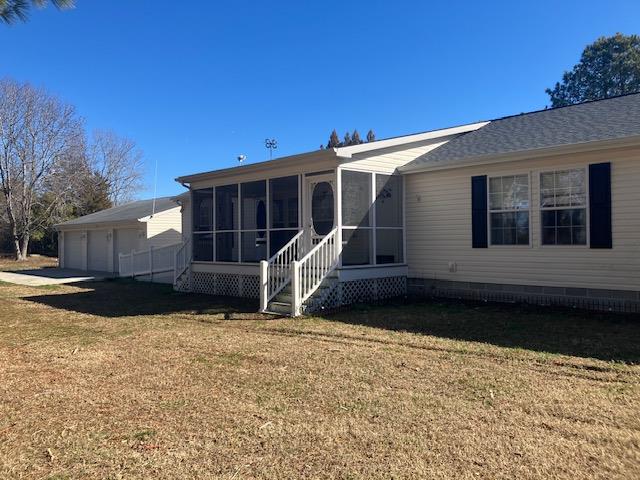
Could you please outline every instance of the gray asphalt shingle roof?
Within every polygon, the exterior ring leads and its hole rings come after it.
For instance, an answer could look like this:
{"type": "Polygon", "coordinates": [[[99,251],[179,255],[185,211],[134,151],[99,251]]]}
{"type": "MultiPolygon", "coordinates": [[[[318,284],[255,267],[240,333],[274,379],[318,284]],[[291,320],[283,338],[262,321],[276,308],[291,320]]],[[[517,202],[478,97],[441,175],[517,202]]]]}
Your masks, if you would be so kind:
{"type": "MultiPolygon", "coordinates": [[[[115,223],[138,220],[152,214],[153,204],[153,199],[145,200],[135,201],[91,214],[74,219],[68,221],[58,225],[63,227],[77,225],[103,223],[115,223]]],[[[156,198],[155,213],[159,213],[176,207],[179,205],[170,197],[156,198]]]]}
{"type": "Polygon", "coordinates": [[[496,119],[480,129],[462,135],[412,161],[399,169],[404,172],[425,168],[454,165],[468,162],[479,157],[505,154],[550,147],[563,146],[587,142],[617,139],[636,135],[640,135],[640,93],[622,96],[564,107],[544,110],[496,119]]]}

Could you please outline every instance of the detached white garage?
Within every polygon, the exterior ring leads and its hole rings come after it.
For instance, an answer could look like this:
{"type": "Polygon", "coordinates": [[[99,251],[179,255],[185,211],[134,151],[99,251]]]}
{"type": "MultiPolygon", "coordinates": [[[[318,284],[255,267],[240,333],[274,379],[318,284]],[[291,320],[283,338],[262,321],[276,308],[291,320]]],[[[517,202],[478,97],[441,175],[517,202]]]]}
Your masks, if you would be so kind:
{"type": "Polygon", "coordinates": [[[182,222],[181,207],[170,197],[153,200],[141,200],[108,209],[56,225],[59,237],[59,265],[64,268],[102,272],[118,272],[119,254],[176,244],[182,243],[182,222]]]}

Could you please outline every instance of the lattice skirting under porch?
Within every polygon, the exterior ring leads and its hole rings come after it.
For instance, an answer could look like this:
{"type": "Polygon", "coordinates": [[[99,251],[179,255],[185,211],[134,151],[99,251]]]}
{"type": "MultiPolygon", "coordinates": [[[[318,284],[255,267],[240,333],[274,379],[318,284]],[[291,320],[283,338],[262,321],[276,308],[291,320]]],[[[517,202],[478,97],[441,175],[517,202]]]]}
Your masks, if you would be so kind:
{"type": "Polygon", "coordinates": [[[175,291],[182,292],[191,292],[191,274],[189,270],[185,271],[174,283],[173,287],[175,291]]]}
{"type": "Polygon", "coordinates": [[[254,298],[259,298],[259,277],[251,275],[220,273],[198,272],[191,272],[191,292],[215,295],[254,298]]]}
{"type": "Polygon", "coordinates": [[[406,277],[402,276],[389,277],[372,279],[364,279],[342,282],[336,282],[322,298],[316,298],[304,305],[304,314],[316,313],[322,311],[330,311],[345,306],[358,303],[376,303],[387,299],[404,296],[407,292],[407,282],[406,277]]]}

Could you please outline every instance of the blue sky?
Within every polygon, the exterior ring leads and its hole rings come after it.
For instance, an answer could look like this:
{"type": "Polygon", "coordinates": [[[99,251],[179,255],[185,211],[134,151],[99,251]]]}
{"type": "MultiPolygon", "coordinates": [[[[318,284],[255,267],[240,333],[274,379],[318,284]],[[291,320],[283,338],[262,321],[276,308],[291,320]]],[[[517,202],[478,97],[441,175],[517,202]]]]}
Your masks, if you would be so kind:
{"type": "Polygon", "coordinates": [[[58,12],[53,7],[34,11],[29,23],[0,27],[0,77],[8,76],[42,86],[74,105],[85,119],[88,129],[107,128],[134,139],[145,153],[147,189],[139,197],[152,196],[154,164],[158,161],[158,194],[169,195],[182,191],[173,180],[176,176],[235,165],[237,154],[246,154],[248,164],[268,159],[263,139],[274,136],[280,144],[276,157],[317,149],[334,127],[341,134],[356,127],[363,135],[372,127],[379,139],[543,108],[549,102],[544,88],[551,86],[577,61],[584,46],[602,35],[640,33],[640,1],[629,1],[441,2],[409,1],[281,1],[185,2],[141,0],[78,0],[74,11],[58,12]]]}

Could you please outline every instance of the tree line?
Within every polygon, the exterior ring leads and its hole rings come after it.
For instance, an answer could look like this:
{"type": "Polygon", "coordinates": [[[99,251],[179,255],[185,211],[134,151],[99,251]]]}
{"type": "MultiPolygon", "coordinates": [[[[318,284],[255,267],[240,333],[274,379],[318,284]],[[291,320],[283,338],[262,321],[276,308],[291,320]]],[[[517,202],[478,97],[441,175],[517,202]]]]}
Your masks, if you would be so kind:
{"type": "Polygon", "coordinates": [[[0,248],[12,250],[17,260],[25,259],[32,245],[41,253],[55,253],[56,241],[53,226],[66,220],[98,211],[130,200],[141,187],[143,171],[143,155],[133,140],[119,136],[112,131],[98,130],[89,135],[74,106],[59,99],[43,89],[7,78],[0,80],[0,221],[0,248]]]}
{"type": "MultiPolygon", "coordinates": [[[[366,142],[361,139],[359,132],[356,128],[352,133],[346,132],[342,140],[341,141],[336,130],[334,129],[330,135],[328,142],[325,147],[324,144],[320,146],[320,149],[325,149],[336,148],[361,144],[366,142]]],[[[367,143],[375,141],[376,138],[373,130],[369,130],[366,136],[366,141],[367,143]]]]}

